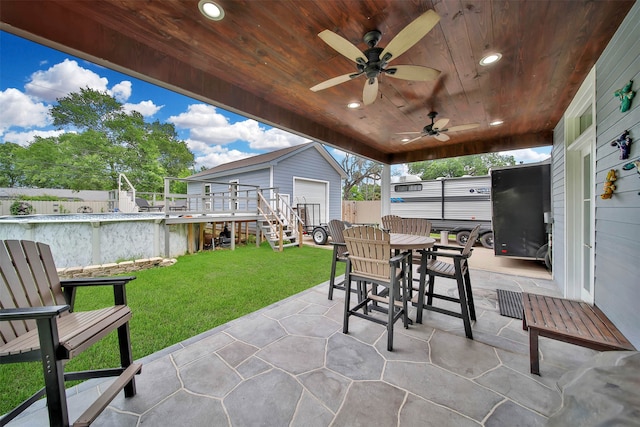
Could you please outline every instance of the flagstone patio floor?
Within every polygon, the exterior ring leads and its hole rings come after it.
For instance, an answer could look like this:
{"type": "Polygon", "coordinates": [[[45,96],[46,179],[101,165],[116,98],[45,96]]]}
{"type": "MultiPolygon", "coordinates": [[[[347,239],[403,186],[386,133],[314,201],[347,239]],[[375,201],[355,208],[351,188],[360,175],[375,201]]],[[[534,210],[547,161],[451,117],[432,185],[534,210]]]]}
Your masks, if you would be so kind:
{"type": "MultiPolygon", "coordinates": [[[[144,358],[142,374],[137,377],[137,395],[126,400],[121,393],[92,425],[99,427],[158,426],[477,426],[541,426],[562,404],[557,382],[561,375],[592,357],[597,352],[541,337],[541,377],[529,373],[528,337],[520,320],[500,316],[496,299],[496,288],[561,296],[553,281],[472,269],[471,275],[478,318],[473,325],[474,341],[465,338],[461,320],[434,312],[425,312],[423,323],[404,329],[400,320],[396,325],[393,352],[386,351],[386,334],[384,326],[358,318],[351,318],[349,334],[342,333],[343,293],[337,290],[332,301],[327,299],[328,284],[324,283],[287,299],[144,358]]],[[[91,380],[69,389],[70,420],[75,420],[111,380],[91,380]]],[[[48,426],[42,400],[8,426],[48,426]]],[[[441,292],[455,293],[455,282],[437,277],[436,284],[441,292]]],[[[415,320],[415,307],[409,316],[415,320]]]]}

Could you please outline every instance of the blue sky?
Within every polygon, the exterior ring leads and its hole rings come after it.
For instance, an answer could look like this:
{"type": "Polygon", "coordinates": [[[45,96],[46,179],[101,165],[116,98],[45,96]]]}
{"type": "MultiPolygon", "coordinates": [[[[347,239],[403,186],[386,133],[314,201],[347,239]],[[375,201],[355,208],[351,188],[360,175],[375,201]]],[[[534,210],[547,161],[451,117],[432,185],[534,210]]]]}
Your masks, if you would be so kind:
{"type": "MultiPolygon", "coordinates": [[[[106,68],[4,32],[0,30],[0,143],[7,141],[26,146],[32,142],[35,136],[52,136],[61,133],[51,126],[48,111],[57,99],[85,87],[108,92],[128,109],[140,112],[147,120],[174,123],[180,139],[185,141],[196,158],[196,168],[208,167],[303,143],[309,141],[298,136],[190,98],[106,68]]],[[[514,156],[517,161],[526,163],[543,160],[549,155],[550,147],[504,152],[514,156]]],[[[339,160],[344,156],[342,152],[328,147],[330,153],[339,160]]],[[[404,167],[394,166],[394,174],[401,174],[404,167]]]]}

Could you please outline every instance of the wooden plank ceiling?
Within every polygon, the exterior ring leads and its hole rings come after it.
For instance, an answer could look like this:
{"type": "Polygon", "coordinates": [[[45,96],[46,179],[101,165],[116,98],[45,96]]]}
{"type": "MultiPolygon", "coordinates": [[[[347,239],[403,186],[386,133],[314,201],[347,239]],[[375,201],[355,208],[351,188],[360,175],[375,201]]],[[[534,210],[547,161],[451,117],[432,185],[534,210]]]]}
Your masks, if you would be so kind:
{"type": "Polygon", "coordinates": [[[198,0],[126,0],[110,1],[62,0],[26,1],[1,0],[0,17],[2,29],[266,123],[357,154],[389,164],[548,145],[552,144],[552,131],[580,85],[629,10],[634,1],[593,1],[385,0],[261,1],[217,0],[227,14],[221,22],[205,19],[198,10],[198,0]],[[424,37],[392,63],[420,65],[441,70],[438,80],[423,82],[380,77],[378,97],[374,103],[351,111],[345,107],[348,102],[361,99],[365,78],[361,77],[315,93],[308,88],[335,76],[356,72],[356,64],[339,54],[317,36],[327,28],[365,51],[364,34],[376,29],[383,33],[379,46],[384,47],[408,24],[431,8],[441,17],[437,25],[424,37]],[[450,118],[450,126],[478,122],[476,129],[450,133],[447,143],[428,136],[404,145],[398,132],[419,131],[429,123],[428,112],[437,111],[440,118],[450,118]],[[501,61],[485,68],[478,64],[483,54],[498,50],[503,56],[501,61]],[[502,126],[488,126],[496,118],[505,121],[502,126]]]}

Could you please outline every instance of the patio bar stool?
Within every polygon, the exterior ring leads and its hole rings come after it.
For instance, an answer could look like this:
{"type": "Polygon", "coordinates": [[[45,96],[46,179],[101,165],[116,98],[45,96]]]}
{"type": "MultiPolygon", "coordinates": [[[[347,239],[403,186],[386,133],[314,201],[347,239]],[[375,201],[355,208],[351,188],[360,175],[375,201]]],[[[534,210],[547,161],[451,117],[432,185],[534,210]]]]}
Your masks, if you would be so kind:
{"type": "Polygon", "coordinates": [[[420,283],[416,302],[417,308],[416,323],[422,323],[423,310],[425,309],[460,318],[462,319],[467,338],[473,339],[473,335],[470,322],[476,320],[474,303],[469,274],[468,259],[472,253],[472,247],[477,239],[480,226],[476,226],[471,232],[468,241],[463,248],[451,246],[435,245],[431,250],[421,250],[422,257],[420,271],[420,283]],[[458,298],[435,293],[434,288],[435,276],[456,280],[458,298]],[[458,312],[433,305],[433,298],[459,303],[461,312],[458,312]],[[437,258],[449,258],[452,262],[444,261],[437,258]],[[426,282],[426,276],[429,276],[428,288],[426,282]],[[425,304],[425,295],[427,299],[425,304]]]}
{"type": "Polygon", "coordinates": [[[349,322],[349,316],[355,316],[387,326],[387,349],[392,352],[393,346],[393,333],[394,323],[402,317],[405,328],[408,328],[408,315],[406,294],[407,282],[406,272],[408,253],[404,253],[391,257],[390,234],[375,227],[361,226],[344,230],[344,237],[348,252],[347,270],[346,275],[348,282],[356,281],[359,301],[354,307],[350,306],[350,292],[345,292],[345,299],[343,332],[348,334],[349,322]],[[376,317],[370,309],[368,304],[386,303],[386,320],[380,317],[376,317]],[[386,288],[382,293],[377,292],[378,285],[386,288]],[[370,290],[366,285],[371,284],[370,290]]]}
{"type": "MultiPolygon", "coordinates": [[[[346,222],[335,219],[329,221],[328,225],[329,233],[331,237],[331,243],[333,246],[333,252],[328,297],[329,301],[333,299],[333,293],[334,289],[346,290],[347,276],[340,282],[336,283],[336,270],[338,261],[346,264],[348,255],[347,249],[342,232],[348,227],[346,222]]],[[[349,287],[350,291],[356,291],[349,287]]]]}

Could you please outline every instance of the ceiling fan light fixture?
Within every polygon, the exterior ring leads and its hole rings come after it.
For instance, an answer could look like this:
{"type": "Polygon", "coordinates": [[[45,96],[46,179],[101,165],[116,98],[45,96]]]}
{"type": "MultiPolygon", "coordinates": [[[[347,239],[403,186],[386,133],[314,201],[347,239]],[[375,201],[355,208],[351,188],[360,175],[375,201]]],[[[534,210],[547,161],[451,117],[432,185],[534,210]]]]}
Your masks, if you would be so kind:
{"type": "Polygon", "coordinates": [[[498,126],[504,123],[504,121],[500,120],[495,120],[491,122],[488,124],[491,126],[498,126]]]}
{"type": "Polygon", "coordinates": [[[480,65],[485,66],[492,64],[499,61],[502,57],[502,54],[498,53],[492,53],[485,55],[480,61],[480,65]]]}
{"type": "Polygon", "coordinates": [[[216,21],[219,21],[223,19],[225,15],[224,10],[221,6],[214,2],[210,0],[199,0],[198,7],[201,13],[208,19],[216,21]]]}
{"type": "Polygon", "coordinates": [[[352,109],[356,109],[360,107],[361,105],[361,103],[356,101],[354,101],[347,104],[347,108],[352,109]]]}

